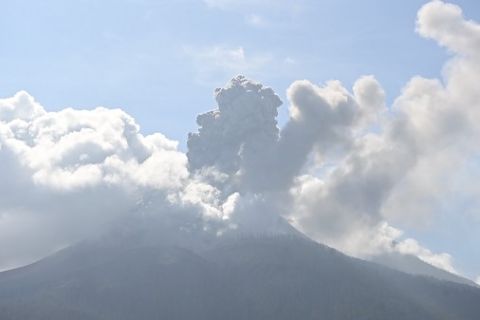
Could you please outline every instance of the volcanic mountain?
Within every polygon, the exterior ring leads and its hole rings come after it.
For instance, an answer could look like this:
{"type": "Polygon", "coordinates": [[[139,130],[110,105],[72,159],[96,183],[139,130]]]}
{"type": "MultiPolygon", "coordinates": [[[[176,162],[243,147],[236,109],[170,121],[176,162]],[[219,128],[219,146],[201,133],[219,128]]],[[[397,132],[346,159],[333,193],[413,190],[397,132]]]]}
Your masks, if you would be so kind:
{"type": "Polygon", "coordinates": [[[20,268],[0,273],[0,319],[5,320],[20,319],[24,320],[89,319],[93,320],[122,319],[306,319],[389,319],[430,320],[477,319],[480,312],[480,290],[473,286],[408,274],[376,264],[347,256],[333,249],[315,242],[285,226],[285,231],[267,234],[250,234],[210,235],[200,231],[178,234],[185,241],[178,241],[170,235],[145,236],[144,230],[112,233],[64,249],[36,263],[20,268]]]}

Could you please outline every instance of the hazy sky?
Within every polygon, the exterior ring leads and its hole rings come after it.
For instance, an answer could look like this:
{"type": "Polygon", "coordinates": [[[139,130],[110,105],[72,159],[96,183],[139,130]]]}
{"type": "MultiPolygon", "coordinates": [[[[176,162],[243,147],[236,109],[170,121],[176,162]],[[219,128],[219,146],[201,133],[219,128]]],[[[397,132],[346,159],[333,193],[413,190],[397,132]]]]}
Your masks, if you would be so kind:
{"type": "MultiPolygon", "coordinates": [[[[242,74],[274,89],[284,103],[279,109],[281,125],[288,120],[287,87],[296,80],[306,79],[316,84],[337,78],[349,91],[361,75],[374,75],[385,91],[388,108],[400,94],[402,89],[412,77],[418,75],[428,78],[442,78],[443,66],[452,54],[436,42],[419,36],[415,31],[416,12],[426,1],[409,0],[405,1],[288,0],[107,0],[103,1],[87,0],[72,1],[58,0],[3,1],[0,7],[3,16],[0,20],[0,98],[10,97],[20,90],[26,90],[50,112],[70,107],[91,109],[97,106],[122,109],[133,117],[145,135],[158,132],[180,142],[180,150],[186,151],[187,132],[196,131],[195,116],[214,107],[213,89],[222,86],[235,75],[242,74]]],[[[480,231],[479,208],[471,205],[472,199],[465,195],[456,196],[451,192],[437,200],[435,217],[418,223],[396,221],[396,226],[434,252],[447,252],[453,256],[456,269],[472,278],[480,275],[480,231]]],[[[478,155],[452,169],[459,172],[456,184],[470,184],[469,173],[480,173],[478,155]]],[[[480,20],[480,1],[456,0],[467,19],[480,20]]],[[[438,183],[451,183],[438,176],[438,183]]],[[[479,194],[475,189],[468,194],[479,194]]]]}

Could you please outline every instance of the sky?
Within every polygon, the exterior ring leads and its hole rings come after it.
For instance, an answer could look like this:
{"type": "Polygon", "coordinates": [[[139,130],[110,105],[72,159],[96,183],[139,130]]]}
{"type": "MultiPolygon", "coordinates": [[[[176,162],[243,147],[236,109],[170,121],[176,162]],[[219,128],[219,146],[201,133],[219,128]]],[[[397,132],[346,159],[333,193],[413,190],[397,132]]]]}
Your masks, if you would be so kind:
{"type": "MultiPolygon", "coordinates": [[[[70,106],[89,108],[99,105],[122,108],[135,117],[145,132],[151,133],[159,130],[184,145],[186,132],[195,129],[194,115],[214,106],[212,89],[223,85],[235,75],[241,73],[274,88],[285,101],[285,89],[296,79],[307,79],[319,83],[332,79],[339,79],[348,87],[361,75],[373,73],[383,85],[391,102],[412,75],[438,76],[447,54],[431,41],[426,41],[414,33],[415,14],[424,1],[389,2],[369,0],[365,1],[285,1],[261,0],[257,1],[147,0],[96,1],[92,0],[70,1],[55,0],[37,1],[2,1],[2,18],[0,22],[0,38],[3,48],[0,57],[0,69],[4,75],[0,81],[0,96],[7,97],[22,89],[28,91],[51,110],[58,110],[70,106]]],[[[480,6],[477,1],[457,1],[471,18],[479,18],[480,6]]],[[[285,119],[287,108],[282,108],[285,119]]]]}
{"type": "MultiPolygon", "coordinates": [[[[429,129],[428,123],[418,123],[426,114],[416,114],[409,105],[427,102],[415,98],[415,90],[435,91],[428,84],[408,82],[415,76],[440,79],[440,83],[448,83],[449,73],[445,64],[453,58],[460,59],[479,46],[453,43],[451,39],[428,29],[416,31],[417,13],[426,1],[266,0],[177,0],[35,1],[20,0],[1,3],[0,38],[0,98],[9,98],[24,89],[28,94],[11,105],[29,105],[28,110],[41,116],[41,109],[60,112],[69,107],[92,110],[92,116],[124,122],[135,132],[138,123],[141,148],[127,146],[124,153],[156,155],[184,180],[187,173],[180,163],[197,161],[199,167],[211,165],[224,173],[229,170],[192,152],[185,160],[188,132],[197,132],[196,116],[216,107],[214,88],[225,86],[238,73],[272,88],[284,104],[278,108],[280,131],[295,131],[297,119],[289,111],[289,106],[302,110],[303,100],[298,97],[310,84],[295,82],[305,79],[314,84],[322,84],[331,79],[339,80],[350,93],[357,84],[356,104],[363,106],[361,90],[384,91],[385,109],[403,108],[421,137],[418,148],[426,148],[428,152],[410,151],[392,155],[399,162],[405,161],[390,179],[401,181],[390,187],[393,191],[365,220],[375,219],[374,227],[360,230],[367,236],[372,229],[392,236],[403,230],[402,239],[414,239],[423,246],[412,250],[429,259],[444,259],[433,254],[449,253],[448,267],[473,279],[480,275],[480,255],[478,251],[480,219],[475,198],[479,194],[473,181],[480,172],[480,162],[473,141],[476,133],[457,133],[454,125],[445,125],[445,134],[420,132],[417,127],[429,129]],[[98,111],[97,106],[120,108],[128,115],[98,111]],[[454,144],[466,144],[465,149],[449,151],[454,144]],[[445,139],[445,145],[436,146],[435,139],[445,139]],[[168,138],[179,142],[178,152],[168,138]],[[158,131],[167,137],[151,135],[158,131]],[[374,79],[360,77],[373,74],[374,79]],[[32,96],[40,105],[30,102],[32,96]],[[408,191],[416,192],[414,200],[408,191]]],[[[44,193],[57,200],[59,188],[71,190],[83,185],[75,179],[59,187],[56,174],[48,171],[54,166],[28,161],[28,166],[42,190],[29,184],[24,200],[2,200],[1,212],[30,211],[26,202],[38,207],[37,198],[44,193]]],[[[303,174],[304,187],[292,201],[292,208],[308,211],[303,201],[316,208],[337,207],[326,195],[316,202],[306,192],[310,190],[314,194],[331,194],[340,182],[332,180],[332,189],[318,185],[329,181],[319,182],[303,174]]],[[[148,170],[158,167],[153,158],[145,167],[136,167],[129,173],[115,171],[118,177],[131,174],[135,185],[168,191],[186,183],[172,177],[172,185],[165,183],[166,173],[149,178],[148,170]]],[[[4,235],[4,241],[18,238],[45,223],[43,230],[55,230],[66,223],[55,215],[46,219],[24,213],[13,225],[22,225],[22,230],[8,227],[11,235],[4,235]]],[[[17,258],[9,253],[0,257],[13,262],[3,263],[10,266],[32,258],[69,242],[67,228],[62,237],[49,239],[41,248],[30,248],[32,239],[25,237],[22,246],[26,256],[17,258]]],[[[327,223],[325,219],[316,220],[320,228],[306,231],[324,241],[357,255],[367,254],[348,245],[353,239],[327,237],[319,231],[327,223]]],[[[452,2],[462,8],[466,19],[480,21],[480,2],[463,0],[452,2]]],[[[329,145],[312,146],[304,150],[322,150],[321,156],[340,169],[338,156],[329,145]]],[[[454,91],[467,98],[468,94],[457,88],[447,90],[448,101],[471,104],[474,99],[458,98],[454,91]]],[[[458,76],[451,76],[453,84],[474,82],[474,76],[458,71],[458,76]]],[[[364,157],[365,149],[346,147],[345,159],[364,157]]],[[[331,139],[340,145],[368,143],[335,136],[324,132],[331,139]]],[[[357,134],[358,121],[343,122],[339,120],[338,125],[357,134]]],[[[381,138],[395,146],[405,143],[391,133],[381,138]]],[[[383,121],[369,123],[368,132],[381,131],[383,121]]],[[[0,230],[6,230],[13,215],[0,212],[4,225],[0,230]]],[[[247,161],[239,170],[255,172],[259,168],[247,161]]],[[[222,194],[219,201],[228,207],[234,198],[222,194]]],[[[87,206],[80,211],[90,212],[89,223],[99,213],[87,206]]],[[[75,193],[68,195],[76,200],[91,194],[82,188],[80,196],[75,193]]],[[[237,188],[251,192],[249,183],[243,181],[237,188]]],[[[291,175],[287,179],[291,189],[299,190],[291,175]]],[[[308,170],[329,171],[324,163],[308,170]]],[[[202,187],[221,190],[215,181],[202,187]]],[[[412,242],[407,241],[402,250],[410,252],[412,242]]],[[[127,164],[130,158],[122,154],[118,157],[127,164]]],[[[317,226],[308,217],[303,224],[317,226]]],[[[121,198],[122,192],[115,192],[112,199],[121,198]]],[[[89,144],[84,143],[85,153],[90,154],[89,144]]],[[[22,121],[31,121],[37,116],[28,116],[22,121]]],[[[448,26],[448,15],[440,19],[448,26]]],[[[119,128],[112,123],[111,133],[119,128]]],[[[183,196],[192,200],[186,189],[183,196]]],[[[440,109],[449,111],[449,103],[440,109]]],[[[340,93],[333,85],[329,90],[340,93]]],[[[207,143],[200,137],[197,144],[207,143]]],[[[347,219],[347,213],[336,217],[347,219]]],[[[100,123],[91,126],[100,130],[100,123]]],[[[332,230],[339,226],[327,224],[332,230]]],[[[323,97],[331,93],[317,93],[323,97]]],[[[108,208],[114,204],[102,203],[108,208]]],[[[64,208],[59,202],[57,210],[64,208]]]]}

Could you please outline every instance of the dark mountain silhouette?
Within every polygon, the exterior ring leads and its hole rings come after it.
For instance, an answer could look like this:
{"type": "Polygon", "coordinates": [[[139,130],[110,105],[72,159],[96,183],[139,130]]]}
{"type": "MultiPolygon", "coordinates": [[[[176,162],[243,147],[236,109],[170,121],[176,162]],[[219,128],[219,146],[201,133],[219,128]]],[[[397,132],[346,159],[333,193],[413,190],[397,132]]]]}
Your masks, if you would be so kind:
{"type": "Polygon", "coordinates": [[[137,241],[129,238],[123,241],[101,240],[86,242],[70,247],[29,266],[0,273],[0,320],[110,319],[210,319],[330,319],[389,319],[430,320],[478,319],[480,312],[480,290],[475,287],[421,276],[414,276],[372,263],[350,257],[296,234],[272,236],[237,236],[201,239],[202,245],[183,244],[137,241]]]}

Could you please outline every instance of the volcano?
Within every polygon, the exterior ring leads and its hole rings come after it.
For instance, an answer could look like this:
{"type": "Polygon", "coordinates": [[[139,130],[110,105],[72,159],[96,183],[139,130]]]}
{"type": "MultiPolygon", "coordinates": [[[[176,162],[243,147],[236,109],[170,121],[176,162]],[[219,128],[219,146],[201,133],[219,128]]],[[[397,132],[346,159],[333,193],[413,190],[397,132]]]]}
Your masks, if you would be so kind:
{"type": "Polygon", "coordinates": [[[315,242],[298,233],[240,234],[220,237],[191,235],[191,241],[147,241],[125,234],[98,238],[71,246],[31,265],[0,273],[0,315],[1,320],[82,319],[100,320],[115,319],[305,319],[383,319],[435,320],[442,319],[477,319],[480,312],[480,291],[477,287],[423,276],[416,276],[373,263],[347,256],[338,251],[315,242]]]}

